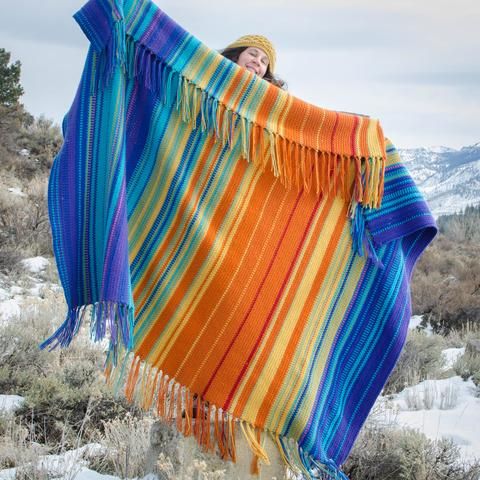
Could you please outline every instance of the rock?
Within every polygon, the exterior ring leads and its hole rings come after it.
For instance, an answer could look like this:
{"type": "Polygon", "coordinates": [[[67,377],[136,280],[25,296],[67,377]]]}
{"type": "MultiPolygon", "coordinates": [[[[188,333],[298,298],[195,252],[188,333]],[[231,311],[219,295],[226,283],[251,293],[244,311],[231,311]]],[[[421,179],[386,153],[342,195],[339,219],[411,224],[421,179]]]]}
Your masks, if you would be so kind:
{"type": "MultiPolygon", "coordinates": [[[[264,447],[270,459],[271,465],[260,465],[260,476],[254,476],[250,474],[250,466],[252,459],[252,454],[240,428],[236,428],[236,455],[239,460],[235,463],[221,459],[219,455],[203,451],[193,437],[185,437],[173,427],[162,421],[157,421],[152,426],[150,437],[150,448],[147,454],[147,472],[160,473],[160,478],[169,477],[185,480],[193,480],[205,478],[213,478],[233,480],[283,480],[287,478],[284,463],[276,447],[270,438],[266,435],[264,447]]],[[[212,436],[214,427],[212,423],[212,436]]]]}

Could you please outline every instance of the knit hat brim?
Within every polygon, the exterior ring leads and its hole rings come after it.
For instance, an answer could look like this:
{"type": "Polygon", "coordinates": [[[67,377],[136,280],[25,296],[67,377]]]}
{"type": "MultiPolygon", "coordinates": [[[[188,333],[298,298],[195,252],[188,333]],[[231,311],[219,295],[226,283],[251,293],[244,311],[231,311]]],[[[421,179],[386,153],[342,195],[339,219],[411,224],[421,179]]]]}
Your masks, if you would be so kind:
{"type": "Polygon", "coordinates": [[[269,60],[269,71],[273,74],[275,69],[276,55],[275,49],[272,43],[269,39],[262,35],[255,35],[246,35],[241,37],[232,43],[225,47],[225,51],[227,49],[241,47],[255,47],[259,48],[263,50],[267,56],[269,60]]]}

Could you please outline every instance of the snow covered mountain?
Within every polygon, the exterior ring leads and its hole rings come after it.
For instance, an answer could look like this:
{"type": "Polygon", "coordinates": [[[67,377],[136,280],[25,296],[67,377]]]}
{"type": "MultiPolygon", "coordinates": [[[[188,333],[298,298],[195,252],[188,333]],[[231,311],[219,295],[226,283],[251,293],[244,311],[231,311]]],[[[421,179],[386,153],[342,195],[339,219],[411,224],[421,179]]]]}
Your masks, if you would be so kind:
{"type": "Polygon", "coordinates": [[[463,147],[459,150],[446,147],[420,148],[410,149],[399,149],[402,159],[425,196],[435,216],[459,212],[467,206],[480,204],[480,142],[471,146],[463,147]]]}

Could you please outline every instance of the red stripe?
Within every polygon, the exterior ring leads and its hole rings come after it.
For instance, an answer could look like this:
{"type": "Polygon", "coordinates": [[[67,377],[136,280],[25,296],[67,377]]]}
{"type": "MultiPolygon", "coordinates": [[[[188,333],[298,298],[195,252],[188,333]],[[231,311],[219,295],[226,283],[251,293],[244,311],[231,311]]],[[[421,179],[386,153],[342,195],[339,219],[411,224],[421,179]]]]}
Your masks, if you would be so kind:
{"type": "Polygon", "coordinates": [[[332,153],[335,152],[334,143],[335,132],[336,132],[339,121],[339,116],[338,112],[335,112],[335,123],[332,131],[331,140],[331,148],[330,150],[332,153]]]}
{"type": "Polygon", "coordinates": [[[219,370],[223,364],[235,341],[238,335],[243,328],[256,302],[276,257],[278,251],[287,231],[294,213],[297,208],[300,199],[303,193],[302,189],[298,195],[293,209],[290,214],[287,222],[277,245],[266,272],[261,282],[254,298],[242,322],[239,326],[233,338],[214,371],[201,395],[205,397],[206,394],[219,370]]]}
{"type": "Polygon", "coordinates": [[[355,140],[357,128],[359,124],[359,117],[355,116],[355,122],[354,127],[352,131],[351,141],[352,155],[356,156],[355,141],[355,140]]]}
{"type": "Polygon", "coordinates": [[[277,296],[270,312],[257,340],[246,361],[228,397],[223,408],[228,409],[231,403],[233,396],[247,369],[264,336],[264,334],[271,320],[284,291],[289,278],[296,262],[299,254],[304,244],[307,234],[310,229],[314,217],[320,204],[321,198],[316,203],[302,237],[299,243],[293,259],[277,296]]]}

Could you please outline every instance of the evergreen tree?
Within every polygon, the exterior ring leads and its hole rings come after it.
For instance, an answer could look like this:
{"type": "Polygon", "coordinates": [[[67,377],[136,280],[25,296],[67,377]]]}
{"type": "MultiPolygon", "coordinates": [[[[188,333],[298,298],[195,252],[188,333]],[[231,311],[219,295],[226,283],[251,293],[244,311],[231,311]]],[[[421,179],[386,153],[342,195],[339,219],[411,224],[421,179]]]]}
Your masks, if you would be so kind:
{"type": "Polygon", "coordinates": [[[11,54],[4,49],[0,47],[0,105],[7,107],[10,107],[18,104],[19,99],[24,92],[20,82],[21,64],[19,60],[9,65],[11,54]]]}
{"type": "Polygon", "coordinates": [[[19,101],[24,91],[20,83],[21,65],[20,60],[10,64],[11,53],[0,47],[0,160],[3,160],[7,151],[14,151],[16,147],[16,140],[22,127],[30,123],[34,120],[25,110],[23,106],[19,101]]]}

